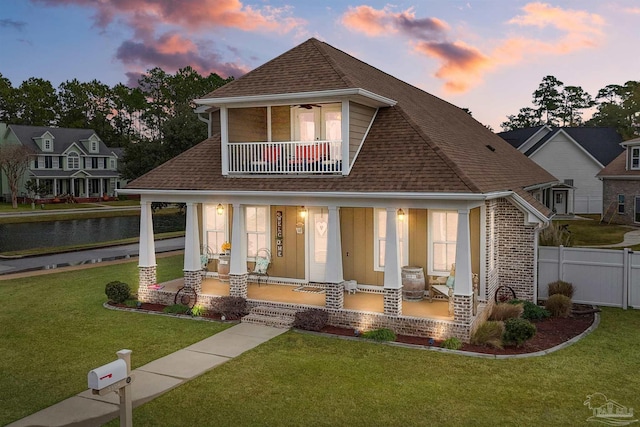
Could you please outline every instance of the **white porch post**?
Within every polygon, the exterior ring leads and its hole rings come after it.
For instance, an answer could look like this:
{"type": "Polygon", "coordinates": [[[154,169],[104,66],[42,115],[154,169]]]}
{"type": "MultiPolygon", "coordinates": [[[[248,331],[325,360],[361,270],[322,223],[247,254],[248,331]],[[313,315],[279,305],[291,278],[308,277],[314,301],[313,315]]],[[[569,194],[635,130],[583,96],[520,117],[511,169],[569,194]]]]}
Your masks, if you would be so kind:
{"type": "Polygon", "coordinates": [[[339,209],[335,206],[328,206],[328,224],[327,255],[325,271],[325,281],[328,283],[339,283],[343,282],[343,267],[342,262],[341,235],[339,217],[339,209]]]}
{"type": "Polygon", "coordinates": [[[89,197],[89,178],[85,178],[84,182],[85,188],[85,197],[89,197]]]}
{"type": "Polygon", "coordinates": [[[231,251],[230,274],[238,275],[247,273],[247,252],[245,234],[245,214],[243,206],[236,202],[233,206],[233,212],[232,235],[231,243],[232,247],[231,251]]]}
{"type": "Polygon", "coordinates": [[[141,202],[140,234],[139,253],[139,267],[155,267],[156,263],[155,248],[151,206],[151,202],[146,202],[141,202]]]}
{"type": "Polygon", "coordinates": [[[471,256],[470,234],[469,223],[469,209],[460,209],[458,212],[457,232],[455,265],[455,295],[462,295],[467,296],[473,294],[472,281],[471,256]]]}
{"type": "Polygon", "coordinates": [[[402,287],[401,282],[401,271],[399,245],[397,229],[397,213],[396,208],[387,208],[386,223],[385,255],[384,280],[384,288],[399,289],[402,287]]]}
{"type": "Polygon", "coordinates": [[[56,197],[57,195],[57,178],[54,178],[53,181],[53,196],[56,197]]]}
{"type": "Polygon", "coordinates": [[[100,185],[100,190],[99,197],[102,197],[104,193],[104,179],[102,178],[99,179],[100,185]]]}
{"type": "Polygon", "coordinates": [[[195,203],[190,202],[186,204],[186,219],[185,242],[184,265],[184,271],[197,271],[201,270],[200,259],[200,248],[198,226],[198,216],[197,207],[195,203]]]}
{"type": "Polygon", "coordinates": [[[386,214],[385,263],[383,284],[384,286],[384,314],[390,316],[398,316],[402,314],[402,291],[400,257],[398,236],[397,229],[397,212],[396,208],[386,208],[386,214]]]}
{"type": "Polygon", "coordinates": [[[73,196],[75,196],[75,180],[74,178],[70,178],[70,194],[73,196]]]}

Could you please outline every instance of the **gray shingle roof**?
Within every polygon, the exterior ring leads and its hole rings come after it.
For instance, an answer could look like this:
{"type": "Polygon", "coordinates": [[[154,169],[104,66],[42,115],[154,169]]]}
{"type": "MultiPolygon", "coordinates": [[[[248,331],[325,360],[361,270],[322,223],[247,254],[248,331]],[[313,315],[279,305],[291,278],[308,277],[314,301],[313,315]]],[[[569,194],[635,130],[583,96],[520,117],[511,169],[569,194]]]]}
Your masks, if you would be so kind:
{"type": "Polygon", "coordinates": [[[486,128],[461,109],[377,69],[327,44],[314,39],[310,39],[236,80],[208,94],[205,98],[222,98],[255,95],[267,95],[355,88],[360,88],[397,101],[395,106],[380,109],[349,176],[290,179],[257,177],[253,178],[222,177],[221,173],[220,138],[219,133],[127,185],[129,189],[316,191],[448,192],[483,193],[514,189],[557,181],[554,177],[486,128]]]}
{"type": "Polygon", "coordinates": [[[66,150],[75,142],[87,155],[111,156],[111,150],[102,141],[99,145],[99,153],[89,153],[80,141],[87,139],[97,132],[91,129],[61,128],[39,126],[17,125],[12,124],[8,126],[24,146],[35,152],[41,151],[35,142],[33,138],[40,137],[47,132],[51,133],[54,138],[53,150],[50,154],[61,154],[66,150]]]}

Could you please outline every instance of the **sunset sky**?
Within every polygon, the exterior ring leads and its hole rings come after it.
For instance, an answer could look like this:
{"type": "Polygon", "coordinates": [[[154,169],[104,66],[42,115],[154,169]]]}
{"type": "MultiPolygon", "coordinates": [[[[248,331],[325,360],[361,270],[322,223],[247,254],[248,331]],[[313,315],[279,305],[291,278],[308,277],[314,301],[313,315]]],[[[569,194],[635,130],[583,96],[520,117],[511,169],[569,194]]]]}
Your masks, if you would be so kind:
{"type": "Polygon", "coordinates": [[[499,124],[522,107],[531,106],[531,95],[545,75],[553,75],[566,84],[581,86],[593,96],[604,86],[640,79],[640,0],[596,0],[541,2],[484,0],[480,1],[368,1],[332,0],[326,1],[230,0],[2,0],[0,10],[0,73],[17,86],[30,76],[48,79],[56,87],[63,81],[76,78],[83,82],[97,79],[107,84],[135,82],[140,73],[157,65],[170,73],[189,64],[201,73],[215,72],[224,77],[231,75],[238,77],[311,37],[316,37],[384,71],[461,107],[469,108],[475,118],[499,131],[499,124]]]}

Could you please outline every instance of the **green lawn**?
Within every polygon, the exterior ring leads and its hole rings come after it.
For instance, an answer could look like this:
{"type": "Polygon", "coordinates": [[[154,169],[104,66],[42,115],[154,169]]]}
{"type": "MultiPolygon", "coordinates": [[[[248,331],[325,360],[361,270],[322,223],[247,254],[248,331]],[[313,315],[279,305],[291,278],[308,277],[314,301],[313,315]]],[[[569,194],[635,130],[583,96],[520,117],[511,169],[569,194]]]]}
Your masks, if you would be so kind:
{"type": "MultiPolygon", "coordinates": [[[[61,203],[50,203],[45,205],[45,210],[75,209],[95,208],[97,204],[91,203],[79,203],[75,204],[61,203]]],[[[0,202],[0,212],[6,213],[19,211],[17,212],[33,211],[32,207],[30,203],[26,204],[18,204],[18,209],[13,209],[12,203],[0,202]]],[[[140,202],[137,200],[121,200],[116,201],[101,202],[98,204],[117,207],[122,206],[139,206],[140,202]]],[[[36,210],[40,211],[41,209],[40,205],[36,205],[36,210]]]]}
{"type": "MultiPolygon", "coordinates": [[[[227,325],[109,310],[102,307],[107,298],[104,293],[105,283],[119,279],[137,287],[137,268],[135,262],[125,264],[92,268],[27,278],[0,281],[0,299],[3,303],[0,316],[0,425],[4,425],[85,390],[87,386],[87,371],[116,359],[115,351],[125,348],[133,350],[132,363],[135,368],[226,329],[227,325]]],[[[183,256],[159,258],[159,281],[165,281],[182,275],[183,256]]]]}
{"type": "Polygon", "coordinates": [[[584,215],[593,219],[579,220],[559,220],[554,222],[562,225],[566,224],[571,232],[571,241],[573,247],[613,244],[623,242],[625,233],[634,229],[633,227],[612,224],[600,223],[599,219],[599,215],[584,215]]]}
{"type": "MultiPolygon", "coordinates": [[[[303,334],[291,331],[134,410],[135,425],[298,426],[306,425],[355,426],[459,425],[492,426],[586,425],[591,412],[583,404],[587,395],[598,391],[625,406],[640,407],[640,354],[637,350],[640,336],[640,311],[604,308],[601,326],[583,341],[548,356],[527,359],[489,360],[303,334]]],[[[0,282],[0,295],[5,306],[0,312],[0,348],[4,356],[0,361],[0,426],[86,389],[86,371],[115,359],[115,350],[132,348],[134,368],[201,339],[225,327],[218,324],[112,311],[102,308],[104,283],[117,279],[135,283],[136,263],[131,263],[0,282]],[[72,364],[64,364],[66,351],[72,364]]],[[[181,275],[182,257],[159,258],[159,281],[181,275]]]]}

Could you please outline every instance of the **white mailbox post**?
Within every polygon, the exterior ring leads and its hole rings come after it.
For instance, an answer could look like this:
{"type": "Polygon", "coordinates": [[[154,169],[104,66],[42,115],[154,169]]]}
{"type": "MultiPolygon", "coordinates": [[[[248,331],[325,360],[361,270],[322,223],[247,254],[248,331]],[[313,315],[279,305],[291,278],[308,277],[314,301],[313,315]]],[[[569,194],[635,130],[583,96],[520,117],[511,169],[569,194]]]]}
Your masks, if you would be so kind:
{"type": "Polygon", "coordinates": [[[112,362],[92,370],[88,374],[88,387],[92,389],[92,393],[98,395],[103,396],[111,392],[118,392],[120,399],[120,425],[127,427],[132,426],[132,401],[130,387],[129,387],[133,380],[131,373],[131,367],[130,358],[132,351],[124,349],[117,352],[118,359],[112,362]]]}

